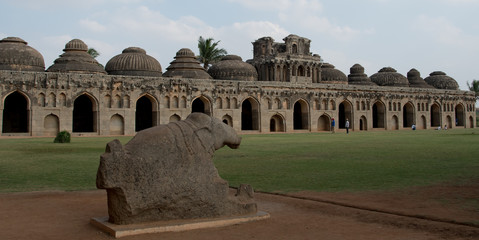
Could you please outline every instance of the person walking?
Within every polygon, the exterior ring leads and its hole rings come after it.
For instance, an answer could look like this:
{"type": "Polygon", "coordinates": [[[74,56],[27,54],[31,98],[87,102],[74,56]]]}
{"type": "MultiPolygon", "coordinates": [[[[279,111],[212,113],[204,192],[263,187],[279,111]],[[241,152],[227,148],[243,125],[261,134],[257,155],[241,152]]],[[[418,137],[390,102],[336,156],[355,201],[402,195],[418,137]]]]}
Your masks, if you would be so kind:
{"type": "Polygon", "coordinates": [[[332,133],[335,133],[335,120],[333,117],[331,120],[331,129],[332,133]]]}
{"type": "Polygon", "coordinates": [[[347,134],[349,133],[349,129],[350,125],[349,120],[346,118],[345,126],[347,134]]]}

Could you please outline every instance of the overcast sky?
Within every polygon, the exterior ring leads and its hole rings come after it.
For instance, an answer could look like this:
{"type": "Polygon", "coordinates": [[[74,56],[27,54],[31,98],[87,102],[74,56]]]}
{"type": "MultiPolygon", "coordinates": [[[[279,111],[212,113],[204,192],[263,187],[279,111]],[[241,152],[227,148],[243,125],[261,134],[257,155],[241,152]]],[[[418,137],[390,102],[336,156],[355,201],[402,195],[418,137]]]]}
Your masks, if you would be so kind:
{"type": "Polygon", "coordinates": [[[198,55],[197,42],[199,36],[210,37],[221,41],[219,45],[231,54],[239,55],[245,60],[252,58],[252,42],[261,37],[270,36],[280,43],[286,35],[294,34],[311,39],[311,53],[321,55],[324,60],[334,65],[347,75],[351,66],[359,62],[370,76],[383,67],[390,66],[405,76],[412,67],[418,69],[424,79],[433,71],[442,70],[455,79],[463,90],[467,89],[466,82],[479,78],[479,0],[276,0],[83,0],[79,1],[61,0],[0,0],[0,38],[11,36],[20,37],[44,56],[46,68],[61,54],[66,43],[77,37],[102,54],[96,59],[103,64],[126,48],[132,46],[141,47],[158,60],[165,71],[179,49],[189,48],[198,55]]]}

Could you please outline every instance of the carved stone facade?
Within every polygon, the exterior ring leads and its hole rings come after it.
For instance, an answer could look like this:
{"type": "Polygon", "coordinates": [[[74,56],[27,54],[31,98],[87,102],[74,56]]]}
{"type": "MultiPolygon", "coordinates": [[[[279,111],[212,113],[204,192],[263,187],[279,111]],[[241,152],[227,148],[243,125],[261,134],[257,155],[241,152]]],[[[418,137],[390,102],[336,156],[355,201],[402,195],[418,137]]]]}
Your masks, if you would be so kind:
{"type": "MultiPolygon", "coordinates": [[[[342,73],[331,65],[323,64],[319,55],[309,53],[310,39],[290,35],[284,39],[286,43],[275,43],[271,37],[261,38],[254,42],[254,59],[246,61],[257,69],[258,79],[238,77],[237,81],[230,77],[236,72],[245,75],[245,71],[226,69],[224,74],[215,69],[217,76],[228,76],[227,80],[153,76],[152,72],[161,73],[161,66],[153,61],[142,49],[136,48],[123,54],[138,54],[130,58],[149,67],[144,69],[114,69],[115,74],[107,67],[108,74],[98,72],[88,73],[73,70],[49,72],[39,71],[37,60],[30,60],[36,67],[30,67],[26,61],[12,59],[12,42],[8,41],[8,55],[3,55],[4,47],[0,41],[0,118],[2,135],[51,136],[62,130],[70,131],[75,135],[131,135],[145,128],[184,119],[192,112],[203,112],[220,119],[238,131],[267,133],[272,132],[306,132],[329,131],[332,117],[336,119],[336,128],[342,129],[348,117],[352,131],[410,129],[413,123],[420,129],[431,129],[439,127],[458,128],[472,128],[476,122],[474,93],[458,90],[456,81],[442,72],[437,72],[423,80],[416,69],[407,78],[390,67],[368,79],[359,63],[353,66],[346,82],[342,73]],[[380,87],[377,83],[386,84],[380,87]]],[[[25,41],[16,39],[19,50],[28,47],[25,41]]],[[[120,61],[114,66],[141,66],[120,61]]]]}

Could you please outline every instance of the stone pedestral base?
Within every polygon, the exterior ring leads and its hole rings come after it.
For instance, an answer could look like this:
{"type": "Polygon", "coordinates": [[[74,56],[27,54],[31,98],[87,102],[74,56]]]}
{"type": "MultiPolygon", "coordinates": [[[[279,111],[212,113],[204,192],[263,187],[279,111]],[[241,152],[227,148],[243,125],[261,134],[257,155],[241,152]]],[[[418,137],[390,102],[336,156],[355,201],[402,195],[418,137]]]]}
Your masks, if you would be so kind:
{"type": "Polygon", "coordinates": [[[226,217],[210,219],[193,219],[185,220],[163,221],[143,223],[139,224],[119,225],[108,222],[108,217],[104,217],[92,218],[90,221],[91,224],[105,232],[116,238],[135,235],[150,233],[173,232],[185,231],[199,229],[228,226],[253,221],[266,219],[270,217],[270,216],[267,212],[259,211],[253,215],[226,217]]]}

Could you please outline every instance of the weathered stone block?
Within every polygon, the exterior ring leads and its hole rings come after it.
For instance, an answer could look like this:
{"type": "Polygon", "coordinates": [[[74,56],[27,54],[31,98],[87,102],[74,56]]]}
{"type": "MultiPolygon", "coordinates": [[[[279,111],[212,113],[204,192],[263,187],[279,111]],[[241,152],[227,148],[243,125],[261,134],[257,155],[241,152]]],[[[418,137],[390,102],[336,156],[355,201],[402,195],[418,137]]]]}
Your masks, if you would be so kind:
{"type": "MultiPolygon", "coordinates": [[[[257,208],[252,198],[252,189],[233,197],[229,195],[228,183],[220,177],[212,161],[214,151],[226,145],[232,148],[237,148],[242,140],[232,128],[217,119],[201,113],[191,113],[186,120],[158,126],[141,131],[123,147],[117,139],[108,143],[105,152],[101,157],[96,182],[98,188],[107,190],[108,202],[109,221],[116,224],[126,224],[150,221],[178,219],[204,218],[225,216],[242,215],[256,212],[257,208]]],[[[243,186],[239,189],[249,189],[249,186],[243,186]]]]}

